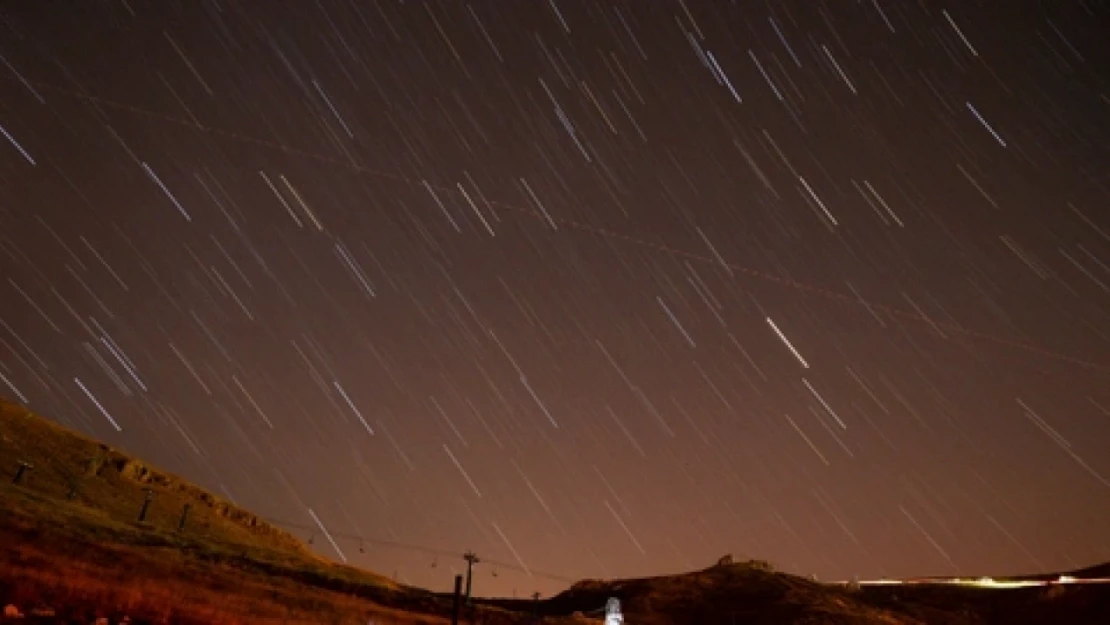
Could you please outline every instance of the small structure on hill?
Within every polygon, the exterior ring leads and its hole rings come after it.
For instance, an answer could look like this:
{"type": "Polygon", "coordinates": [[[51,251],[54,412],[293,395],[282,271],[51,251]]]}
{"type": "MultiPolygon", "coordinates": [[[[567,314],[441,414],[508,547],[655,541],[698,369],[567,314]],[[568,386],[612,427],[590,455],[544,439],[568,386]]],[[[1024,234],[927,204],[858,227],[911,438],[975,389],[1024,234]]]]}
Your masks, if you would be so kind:
{"type": "Polygon", "coordinates": [[[730,566],[734,564],[734,560],[732,554],[726,554],[720,558],[717,562],[716,566],[730,566]]]}

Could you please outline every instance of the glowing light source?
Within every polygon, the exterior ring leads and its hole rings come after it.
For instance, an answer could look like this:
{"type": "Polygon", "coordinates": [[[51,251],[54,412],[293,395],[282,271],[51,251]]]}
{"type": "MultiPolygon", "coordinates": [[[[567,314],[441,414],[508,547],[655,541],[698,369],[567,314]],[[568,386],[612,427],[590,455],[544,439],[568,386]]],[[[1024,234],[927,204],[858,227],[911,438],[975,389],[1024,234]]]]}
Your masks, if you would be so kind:
{"type": "Polygon", "coordinates": [[[619,598],[612,597],[607,600],[605,621],[606,625],[623,625],[623,616],[621,612],[619,598]]]}

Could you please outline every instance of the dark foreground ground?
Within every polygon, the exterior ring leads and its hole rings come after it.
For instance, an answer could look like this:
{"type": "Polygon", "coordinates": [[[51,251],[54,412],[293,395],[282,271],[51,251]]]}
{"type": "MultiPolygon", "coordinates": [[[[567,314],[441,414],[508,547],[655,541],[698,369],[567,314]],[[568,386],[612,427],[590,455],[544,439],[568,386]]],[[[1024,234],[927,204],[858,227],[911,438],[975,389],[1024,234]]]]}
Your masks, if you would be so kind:
{"type": "MultiPolygon", "coordinates": [[[[621,598],[627,623],[654,625],[672,624],[709,625],[800,623],[855,624],[874,623],[940,625],[1063,625],[1110,624],[1110,585],[1052,585],[1043,587],[1002,589],[932,584],[851,587],[822,584],[794,576],[769,571],[764,562],[711,567],[703,571],[674,576],[612,582],[582,582],[541,605],[546,614],[567,614],[601,607],[609,595],[621,598]]],[[[497,604],[510,609],[520,609],[512,601],[497,604]]]]}

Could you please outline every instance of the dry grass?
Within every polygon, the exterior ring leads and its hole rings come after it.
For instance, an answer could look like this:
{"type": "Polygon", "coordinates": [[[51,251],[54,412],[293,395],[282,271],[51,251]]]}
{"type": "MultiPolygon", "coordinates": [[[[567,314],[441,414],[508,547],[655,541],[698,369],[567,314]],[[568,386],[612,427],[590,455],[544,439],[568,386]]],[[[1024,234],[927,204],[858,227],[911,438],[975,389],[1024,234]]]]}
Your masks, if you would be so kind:
{"type": "MultiPolygon", "coordinates": [[[[98,615],[116,619],[126,614],[135,622],[203,624],[283,622],[288,623],[366,623],[371,617],[376,622],[401,623],[443,623],[444,618],[392,610],[366,598],[299,581],[295,575],[275,575],[233,562],[187,554],[172,546],[140,545],[106,542],[88,543],[66,531],[66,526],[41,527],[36,517],[26,514],[39,505],[31,499],[0,517],[0,599],[28,611],[38,607],[51,607],[64,622],[89,622],[98,615]]],[[[6,487],[1,491],[5,501],[12,501],[12,488],[6,487]]]]}
{"type": "MultiPolygon", "coordinates": [[[[292,561],[320,561],[296,537],[173,474],[159,470],[133,457],[57,425],[19,406],[0,399],[0,479],[10,481],[21,461],[34,465],[23,477],[28,489],[45,498],[73,501],[82,505],[82,514],[101,521],[130,524],[136,520],[147,489],[154,494],[147,515],[147,521],[155,530],[171,531],[176,528],[185,504],[190,507],[187,523],[188,535],[209,545],[248,551],[268,559],[292,561]]],[[[374,575],[376,584],[388,586],[392,583],[384,577],[374,575]]]]}

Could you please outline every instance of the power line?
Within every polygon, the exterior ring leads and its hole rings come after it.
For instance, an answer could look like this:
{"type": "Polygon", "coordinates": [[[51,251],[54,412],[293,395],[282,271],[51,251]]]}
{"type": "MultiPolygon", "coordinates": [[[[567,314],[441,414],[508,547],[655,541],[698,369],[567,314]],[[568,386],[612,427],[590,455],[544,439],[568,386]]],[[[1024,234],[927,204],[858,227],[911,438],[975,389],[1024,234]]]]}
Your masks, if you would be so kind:
{"type": "MultiPolygon", "coordinates": [[[[426,555],[465,560],[468,552],[460,552],[410,543],[376,538],[368,538],[364,536],[328,530],[332,536],[359,543],[400,550],[421,553],[426,555]]],[[[565,576],[536,570],[529,567],[527,570],[518,565],[493,559],[482,557],[480,562],[492,565],[499,569],[512,570],[527,575],[570,584],[575,583],[580,580],[565,576]]],[[[259,517],[270,523],[280,527],[314,533],[318,532],[318,528],[268,517],[259,517]]]]}
{"type": "MultiPolygon", "coordinates": [[[[570,219],[552,216],[548,213],[518,206],[494,199],[485,198],[489,204],[548,222],[554,222],[572,229],[647,248],[673,256],[722,267],[746,275],[790,287],[805,293],[815,294],[843,303],[863,306],[871,311],[881,311],[892,317],[910,320],[982,341],[1023,351],[1095,371],[1110,372],[1110,365],[1102,364],[1043,348],[1033,343],[1013,340],[965,328],[954,323],[930,318],[924,315],[885,305],[763,271],[743,266],[720,258],[692,252],[570,219]]],[[[91,103],[155,119],[207,133],[280,151],[284,153],[342,167],[360,173],[402,182],[411,186],[429,186],[445,194],[466,195],[461,187],[444,187],[412,179],[400,174],[366,167],[357,163],[302,150],[285,144],[253,137],[203,124],[198,121],[177,117],[41,82],[26,81],[38,87],[91,103]]]]}
{"type": "MultiPolygon", "coordinates": [[[[422,553],[430,556],[466,560],[467,553],[392,540],[388,540],[340,532],[329,531],[332,537],[356,542],[360,545],[369,545],[405,551],[422,553]]],[[[31,456],[45,459],[47,465],[37,470],[52,469],[58,472],[74,494],[78,484],[75,471],[62,462],[56,452],[36,444],[31,456]]],[[[496,569],[511,570],[533,577],[538,577],[569,584],[573,584],[579,580],[565,576],[533,569],[527,569],[515,564],[484,557],[479,561],[492,565],[496,569]]],[[[281,528],[298,530],[314,534],[320,531],[316,527],[260,516],[258,517],[281,528]]],[[[16,475],[21,478],[27,469],[35,470],[32,465],[27,466],[16,475]]]]}

